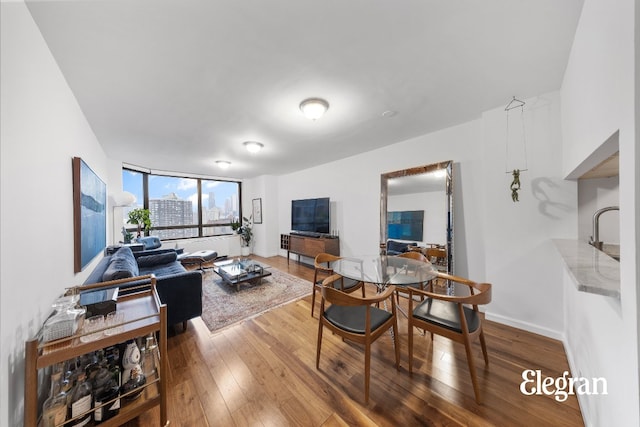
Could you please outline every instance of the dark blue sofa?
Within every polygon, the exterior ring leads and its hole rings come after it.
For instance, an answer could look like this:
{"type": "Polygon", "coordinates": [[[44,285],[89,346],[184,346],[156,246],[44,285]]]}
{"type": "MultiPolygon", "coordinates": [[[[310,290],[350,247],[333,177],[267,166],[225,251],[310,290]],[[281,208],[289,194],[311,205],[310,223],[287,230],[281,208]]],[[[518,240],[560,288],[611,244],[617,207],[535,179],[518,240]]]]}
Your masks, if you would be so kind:
{"type": "Polygon", "coordinates": [[[417,243],[415,242],[410,243],[391,240],[388,240],[386,244],[386,255],[398,255],[409,251],[409,246],[417,246],[417,243]]]}
{"type": "MultiPolygon", "coordinates": [[[[156,275],[156,287],[161,301],[167,305],[167,322],[170,326],[181,322],[185,330],[189,319],[201,316],[202,312],[202,271],[187,271],[177,259],[176,251],[172,249],[162,249],[145,251],[137,253],[126,247],[122,247],[112,255],[105,255],[83,284],[90,284],[151,274],[156,275]]],[[[119,293],[127,294],[127,286],[120,288],[119,293]]],[[[128,283],[129,287],[134,285],[128,283]]]]}

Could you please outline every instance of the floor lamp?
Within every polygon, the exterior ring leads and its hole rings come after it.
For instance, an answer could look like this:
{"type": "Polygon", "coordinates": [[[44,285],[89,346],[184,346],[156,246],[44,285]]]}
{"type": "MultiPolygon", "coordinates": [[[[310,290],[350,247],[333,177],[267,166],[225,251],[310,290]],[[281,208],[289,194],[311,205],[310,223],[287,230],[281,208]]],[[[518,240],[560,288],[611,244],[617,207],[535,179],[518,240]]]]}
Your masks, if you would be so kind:
{"type": "Polygon", "coordinates": [[[119,193],[111,195],[112,203],[112,222],[113,228],[112,232],[113,244],[115,245],[118,240],[117,236],[115,215],[115,211],[117,207],[128,207],[133,205],[136,201],[135,195],[126,191],[124,191],[119,193]]]}

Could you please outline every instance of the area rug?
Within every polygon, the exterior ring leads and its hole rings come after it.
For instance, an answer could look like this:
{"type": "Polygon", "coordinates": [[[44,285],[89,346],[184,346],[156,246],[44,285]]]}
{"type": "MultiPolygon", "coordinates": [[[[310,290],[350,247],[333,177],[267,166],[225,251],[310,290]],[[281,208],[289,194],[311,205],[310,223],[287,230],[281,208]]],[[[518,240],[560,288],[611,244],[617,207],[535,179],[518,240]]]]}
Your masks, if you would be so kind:
{"type": "Polygon", "coordinates": [[[251,318],[282,305],[299,299],[311,293],[311,284],[308,280],[304,280],[274,268],[269,268],[272,275],[262,279],[262,283],[242,284],[240,290],[223,282],[218,275],[211,270],[207,270],[203,277],[203,312],[201,317],[210,331],[214,332],[247,319],[251,318]]]}

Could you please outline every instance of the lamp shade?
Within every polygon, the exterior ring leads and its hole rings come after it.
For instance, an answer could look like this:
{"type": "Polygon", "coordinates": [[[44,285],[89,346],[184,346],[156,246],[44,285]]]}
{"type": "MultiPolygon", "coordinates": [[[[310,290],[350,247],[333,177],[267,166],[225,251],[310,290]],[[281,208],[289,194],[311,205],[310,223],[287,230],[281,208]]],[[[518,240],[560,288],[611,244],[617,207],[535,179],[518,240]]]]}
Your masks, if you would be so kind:
{"type": "Polygon", "coordinates": [[[133,205],[136,201],[135,195],[126,191],[121,192],[112,195],[113,203],[113,207],[129,206],[133,205]]]}

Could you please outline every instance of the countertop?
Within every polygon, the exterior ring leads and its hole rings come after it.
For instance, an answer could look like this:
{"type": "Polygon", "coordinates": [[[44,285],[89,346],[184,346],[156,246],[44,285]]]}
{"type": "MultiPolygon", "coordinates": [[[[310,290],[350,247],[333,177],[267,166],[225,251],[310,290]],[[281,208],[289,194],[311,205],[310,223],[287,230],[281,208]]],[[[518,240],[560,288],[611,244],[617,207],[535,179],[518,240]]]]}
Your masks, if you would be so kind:
{"type": "Polygon", "coordinates": [[[570,239],[553,239],[554,243],[565,263],[574,280],[575,285],[579,291],[587,292],[611,297],[620,298],[620,263],[605,253],[582,241],[570,239]]]}

